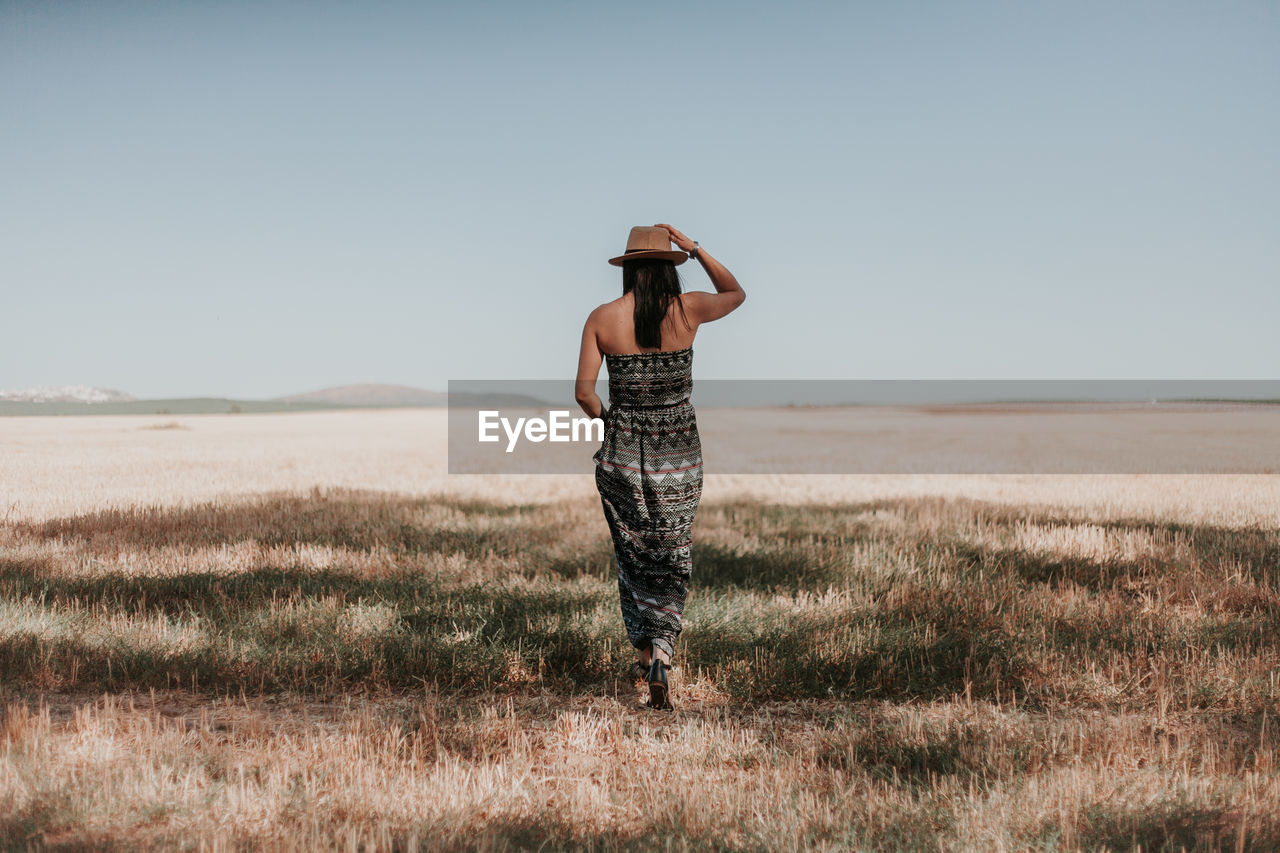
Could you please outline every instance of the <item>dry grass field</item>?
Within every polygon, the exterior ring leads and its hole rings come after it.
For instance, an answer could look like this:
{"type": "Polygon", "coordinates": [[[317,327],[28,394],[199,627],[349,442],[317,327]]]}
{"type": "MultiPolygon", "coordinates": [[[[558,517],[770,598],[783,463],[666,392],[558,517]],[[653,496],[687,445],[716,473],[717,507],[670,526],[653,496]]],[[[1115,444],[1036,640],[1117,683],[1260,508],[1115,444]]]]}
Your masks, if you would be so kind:
{"type": "Polygon", "coordinates": [[[1184,850],[1280,850],[1280,476],[709,476],[695,532],[694,580],[675,674],[675,713],[650,712],[624,670],[635,655],[622,638],[608,536],[589,476],[448,477],[441,410],[314,414],[0,419],[0,841],[5,849],[287,849],[1184,850]]]}

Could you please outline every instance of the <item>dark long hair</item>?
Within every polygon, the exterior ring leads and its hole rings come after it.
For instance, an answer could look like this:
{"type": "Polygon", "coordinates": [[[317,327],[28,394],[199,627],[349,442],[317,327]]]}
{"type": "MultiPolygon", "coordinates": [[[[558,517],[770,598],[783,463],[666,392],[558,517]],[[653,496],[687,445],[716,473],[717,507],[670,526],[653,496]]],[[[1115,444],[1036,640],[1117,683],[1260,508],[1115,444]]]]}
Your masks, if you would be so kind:
{"type": "Polygon", "coordinates": [[[680,296],[682,292],[682,283],[673,261],[659,259],[644,259],[632,261],[623,261],[623,294],[634,293],[634,325],[636,341],[641,348],[661,348],[661,327],[672,299],[676,301],[683,318],[684,310],[680,296]]]}

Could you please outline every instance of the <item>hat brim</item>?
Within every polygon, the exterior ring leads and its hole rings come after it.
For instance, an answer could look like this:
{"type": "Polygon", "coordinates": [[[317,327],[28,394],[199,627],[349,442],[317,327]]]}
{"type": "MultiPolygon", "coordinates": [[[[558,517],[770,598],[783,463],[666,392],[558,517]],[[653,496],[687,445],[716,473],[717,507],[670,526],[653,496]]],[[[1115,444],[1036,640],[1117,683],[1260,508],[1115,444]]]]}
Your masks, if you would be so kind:
{"type": "Polygon", "coordinates": [[[664,250],[643,250],[627,253],[617,257],[609,259],[608,263],[617,266],[622,266],[624,261],[630,260],[653,259],[660,259],[673,261],[676,266],[686,261],[689,257],[684,251],[664,250]]]}

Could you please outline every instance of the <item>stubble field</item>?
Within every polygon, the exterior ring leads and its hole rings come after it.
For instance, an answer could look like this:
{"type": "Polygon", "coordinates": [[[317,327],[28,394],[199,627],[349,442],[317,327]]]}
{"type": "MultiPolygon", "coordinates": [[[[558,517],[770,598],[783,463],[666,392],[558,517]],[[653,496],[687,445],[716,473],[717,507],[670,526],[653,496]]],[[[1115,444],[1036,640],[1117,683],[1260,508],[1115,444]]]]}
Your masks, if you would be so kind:
{"type": "Polygon", "coordinates": [[[1273,717],[1280,702],[1280,476],[709,476],[695,528],[694,580],[675,675],[675,713],[648,712],[625,670],[635,655],[623,639],[607,532],[590,476],[447,477],[441,410],[285,415],[4,419],[0,428],[0,838],[8,849],[514,849],[1261,850],[1280,849],[1280,740],[1273,717]]]}

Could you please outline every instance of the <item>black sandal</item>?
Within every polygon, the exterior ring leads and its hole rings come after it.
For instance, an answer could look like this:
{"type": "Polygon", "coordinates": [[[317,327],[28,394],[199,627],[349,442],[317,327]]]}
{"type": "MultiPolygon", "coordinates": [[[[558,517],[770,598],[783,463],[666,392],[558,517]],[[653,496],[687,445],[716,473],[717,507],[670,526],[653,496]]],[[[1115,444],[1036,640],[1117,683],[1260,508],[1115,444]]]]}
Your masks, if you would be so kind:
{"type": "Polygon", "coordinates": [[[659,710],[673,710],[673,706],[670,700],[670,693],[668,677],[668,671],[670,667],[658,658],[654,656],[648,674],[650,696],[648,707],[659,710]]]}

